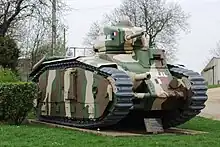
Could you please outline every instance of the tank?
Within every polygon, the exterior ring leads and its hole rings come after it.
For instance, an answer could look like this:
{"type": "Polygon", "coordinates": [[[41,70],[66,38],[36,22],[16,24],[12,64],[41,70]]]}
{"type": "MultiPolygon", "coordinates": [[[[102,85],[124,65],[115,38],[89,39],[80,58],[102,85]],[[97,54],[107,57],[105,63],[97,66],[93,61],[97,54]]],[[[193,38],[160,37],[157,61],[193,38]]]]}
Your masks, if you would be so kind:
{"type": "Polygon", "coordinates": [[[36,100],[35,105],[38,119],[42,121],[76,127],[92,129],[113,126],[119,124],[127,125],[132,124],[137,125],[145,120],[143,118],[158,118],[162,121],[162,125],[164,129],[175,127],[188,121],[198,115],[205,106],[205,102],[207,99],[207,87],[203,78],[199,73],[186,69],[184,66],[168,64],[166,58],[164,50],[155,48],[149,45],[149,37],[141,27],[133,26],[129,20],[122,20],[113,26],[104,26],[98,38],[93,47],[95,54],[91,56],[67,57],[45,57],[38,62],[34,67],[30,75],[31,80],[39,85],[40,93],[40,97],[36,100]]]}

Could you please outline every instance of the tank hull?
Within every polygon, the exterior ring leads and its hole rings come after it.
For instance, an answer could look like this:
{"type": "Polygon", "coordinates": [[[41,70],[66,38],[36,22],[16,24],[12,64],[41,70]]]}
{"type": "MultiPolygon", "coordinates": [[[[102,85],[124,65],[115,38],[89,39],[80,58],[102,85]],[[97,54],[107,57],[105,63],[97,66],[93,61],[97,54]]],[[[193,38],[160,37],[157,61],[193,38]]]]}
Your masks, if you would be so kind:
{"type": "Polygon", "coordinates": [[[41,95],[37,101],[36,107],[39,120],[73,126],[77,127],[90,128],[103,127],[115,124],[127,115],[132,104],[133,93],[132,92],[132,84],[129,76],[117,69],[110,67],[97,68],[81,62],[76,59],[63,59],[45,62],[42,62],[31,75],[33,78],[32,80],[39,83],[39,87],[41,92],[41,95]]]}
{"type": "Polygon", "coordinates": [[[37,101],[36,107],[38,119],[43,121],[77,127],[86,128],[98,128],[112,126],[120,123],[124,125],[142,123],[144,118],[153,117],[158,117],[162,119],[164,129],[165,128],[173,127],[184,123],[199,114],[201,110],[206,106],[204,104],[207,99],[206,93],[207,89],[203,78],[197,73],[172,65],[167,65],[157,70],[158,66],[145,67],[137,72],[133,70],[128,70],[129,66],[122,66],[123,61],[113,60],[113,58],[102,57],[99,55],[91,57],[65,58],[50,60],[42,60],[30,75],[33,81],[39,84],[41,95],[37,101]],[[172,89],[168,88],[173,79],[180,79],[184,86],[180,86],[172,89]],[[142,79],[142,74],[147,72],[151,73],[151,79],[142,79]],[[160,83],[155,83],[155,79],[161,79],[160,83]],[[138,74],[135,79],[133,74],[138,74]],[[165,92],[165,95],[159,92],[165,92]],[[155,88],[156,84],[160,85],[155,88]]]}

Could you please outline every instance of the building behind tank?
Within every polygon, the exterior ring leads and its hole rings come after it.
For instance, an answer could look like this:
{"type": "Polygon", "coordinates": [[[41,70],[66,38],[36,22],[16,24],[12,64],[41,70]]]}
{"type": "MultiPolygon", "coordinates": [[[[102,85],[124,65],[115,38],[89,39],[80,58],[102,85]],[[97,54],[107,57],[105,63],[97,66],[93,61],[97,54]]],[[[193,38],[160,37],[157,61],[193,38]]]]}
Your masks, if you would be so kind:
{"type": "Polygon", "coordinates": [[[28,81],[28,76],[31,70],[31,59],[28,57],[20,57],[19,56],[18,61],[17,69],[22,81],[28,81]]]}
{"type": "Polygon", "coordinates": [[[201,73],[202,75],[205,79],[208,85],[216,85],[220,84],[220,57],[213,57],[205,67],[202,71],[201,73]]]}

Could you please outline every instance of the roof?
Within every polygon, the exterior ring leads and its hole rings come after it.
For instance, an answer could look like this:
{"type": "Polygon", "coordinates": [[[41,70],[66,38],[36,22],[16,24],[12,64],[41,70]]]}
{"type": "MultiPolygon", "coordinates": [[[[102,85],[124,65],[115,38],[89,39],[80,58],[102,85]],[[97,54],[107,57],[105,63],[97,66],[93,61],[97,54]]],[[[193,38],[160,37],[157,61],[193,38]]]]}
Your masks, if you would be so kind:
{"type": "Polygon", "coordinates": [[[203,72],[205,72],[213,68],[215,66],[210,64],[214,61],[212,60],[220,60],[220,57],[213,57],[208,63],[202,71],[203,72]]]}

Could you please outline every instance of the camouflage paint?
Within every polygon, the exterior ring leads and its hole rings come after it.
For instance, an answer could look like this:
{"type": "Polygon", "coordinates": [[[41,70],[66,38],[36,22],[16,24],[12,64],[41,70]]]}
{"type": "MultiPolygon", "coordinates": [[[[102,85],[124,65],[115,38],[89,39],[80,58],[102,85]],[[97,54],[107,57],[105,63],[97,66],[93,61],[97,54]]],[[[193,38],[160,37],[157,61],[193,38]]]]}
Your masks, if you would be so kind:
{"type": "Polygon", "coordinates": [[[76,67],[75,69],[69,69],[61,70],[53,71],[55,70],[50,70],[46,72],[40,76],[40,87],[42,94],[43,99],[40,104],[41,108],[41,115],[49,115],[58,116],[91,118],[91,119],[100,117],[105,110],[108,104],[112,99],[112,89],[108,80],[89,71],[85,71],[76,67]],[[97,89],[95,92],[92,90],[96,88],[97,89]],[[77,74],[75,77],[73,73],[77,74]],[[73,84],[78,85],[74,87],[73,84]],[[107,94],[110,92],[109,97],[107,94]],[[62,88],[56,88],[58,87],[64,87],[62,88]],[[74,84],[74,79],[76,83],[74,84]],[[55,88],[54,90],[51,88],[55,88]],[[62,94],[61,96],[58,94],[62,94]]]}
{"type": "MultiPolygon", "coordinates": [[[[135,34],[139,34],[144,30],[141,28],[132,26],[130,22],[126,24],[130,24],[126,26],[119,23],[112,27],[105,27],[104,30],[105,39],[104,43],[98,40],[94,47],[100,60],[101,59],[106,60],[113,64],[117,64],[118,69],[125,71],[132,78],[134,87],[133,86],[134,93],[141,86],[143,82],[147,83],[145,89],[148,89],[149,95],[152,95],[152,97],[148,97],[146,98],[144,93],[139,93],[139,98],[146,99],[147,102],[151,98],[153,103],[149,103],[142,109],[153,110],[164,110],[163,104],[166,100],[171,98],[169,92],[173,90],[169,85],[173,79],[173,76],[169,72],[168,67],[167,69],[165,55],[163,50],[149,49],[148,40],[149,39],[146,34],[138,36],[135,34]],[[146,73],[150,73],[151,77],[150,79],[143,81],[135,80],[135,76],[138,74],[144,74],[146,73]],[[132,37],[136,35],[136,38],[132,38],[132,37]]],[[[93,59],[94,62],[98,60],[93,59]]],[[[87,64],[92,63],[88,61],[87,64]]],[[[96,64],[91,64],[93,66],[96,64]]],[[[175,105],[175,103],[172,104],[175,105]]]]}
{"type": "MultiPolygon", "coordinates": [[[[80,57],[75,60],[77,60],[84,63],[98,68],[108,66],[117,68],[127,73],[131,77],[133,84],[133,90],[135,95],[135,99],[140,99],[142,100],[138,107],[144,110],[164,110],[173,109],[176,107],[176,103],[171,99],[175,99],[175,95],[170,96],[175,90],[181,92],[185,85],[181,79],[175,80],[168,70],[165,57],[163,50],[150,49],[148,45],[148,37],[146,34],[142,35],[142,28],[131,26],[124,26],[119,23],[116,26],[104,27],[102,34],[94,46],[94,50],[96,51],[96,55],[88,57],[80,57]],[[177,86],[175,87],[175,82],[177,86]]],[[[71,69],[59,70],[55,71],[51,70],[40,76],[40,87],[42,91],[43,103],[45,102],[48,106],[41,104],[41,115],[49,115],[54,111],[53,116],[62,116],[78,118],[88,118],[92,119],[101,117],[109,103],[114,101],[113,92],[117,91],[114,86],[116,83],[110,77],[106,79],[92,72],[79,68],[75,68],[71,69]],[[51,103],[56,103],[56,107],[51,107],[51,103]]]]}
{"type": "Polygon", "coordinates": [[[71,69],[67,69],[64,73],[64,94],[65,108],[66,117],[71,117],[71,107],[70,100],[67,98],[69,98],[70,86],[71,80],[70,75],[72,71],[71,69]]]}
{"type": "Polygon", "coordinates": [[[94,112],[95,114],[94,107],[95,103],[94,105],[94,99],[92,91],[93,87],[93,79],[94,81],[93,77],[93,73],[86,71],[85,72],[85,77],[87,82],[86,87],[86,89],[85,94],[86,92],[85,99],[85,107],[88,107],[88,110],[89,118],[94,118],[94,112]]]}
{"type": "MultiPolygon", "coordinates": [[[[50,115],[51,113],[51,103],[49,103],[53,100],[52,99],[51,95],[53,94],[52,91],[53,83],[56,77],[56,72],[58,71],[54,70],[53,70],[49,71],[49,73],[48,77],[47,81],[48,79],[46,89],[46,94],[43,102],[46,103],[48,101],[47,105],[48,105],[47,109],[48,113],[47,115],[50,115]]],[[[44,105],[45,107],[47,106],[45,105],[44,105]]]]}

